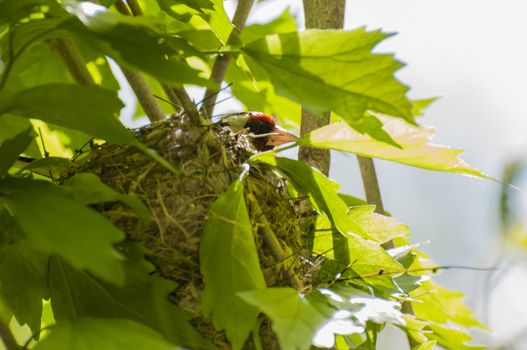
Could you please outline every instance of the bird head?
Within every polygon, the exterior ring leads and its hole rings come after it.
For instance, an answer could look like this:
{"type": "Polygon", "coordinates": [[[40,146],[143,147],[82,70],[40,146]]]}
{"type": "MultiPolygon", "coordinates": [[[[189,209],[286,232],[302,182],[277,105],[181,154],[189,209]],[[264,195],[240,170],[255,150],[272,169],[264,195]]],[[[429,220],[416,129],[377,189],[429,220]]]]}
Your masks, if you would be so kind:
{"type": "Polygon", "coordinates": [[[248,129],[253,136],[253,144],[257,151],[264,151],[272,149],[277,146],[290,142],[296,141],[297,137],[286,130],[277,125],[275,118],[266,114],[259,112],[246,112],[230,116],[224,120],[233,130],[248,129]]]}

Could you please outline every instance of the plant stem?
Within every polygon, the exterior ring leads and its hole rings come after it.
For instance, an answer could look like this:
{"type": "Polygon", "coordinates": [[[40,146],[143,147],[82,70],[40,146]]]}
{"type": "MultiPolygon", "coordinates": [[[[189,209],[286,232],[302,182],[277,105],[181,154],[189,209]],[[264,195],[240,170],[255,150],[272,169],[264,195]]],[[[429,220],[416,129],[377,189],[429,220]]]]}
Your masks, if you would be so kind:
{"type": "Polygon", "coordinates": [[[2,322],[0,322],[0,337],[4,345],[7,350],[13,350],[20,349],[20,347],[16,341],[16,340],[8,325],[2,322]]]}
{"type": "Polygon", "coordinates": [[[86,66],[86,64],[79,50],[71,38],[64,38],[60,39],[55,39],[50,41],[50,45],[54,51],[56,51],[66,66],[71,76],[78,84],[85,85],[96,85],[95,81],[86,66]]]}
{"type": "MultiPolygon", "coordinates": [[[[240,35],[244,28],[250,11],[254,4],[254,0],[239,0],[232,22],[235,27],[228,38],[227,43],[231,42],[240,35]]],[[[222,82],[229,64],[231,57],[227,54],[223,54],[218,56],[213,66],[211,74],[210,80],[218,84],[222,82]]],[[[204,103],[201,109],[204,114],[210,117],[214,110],[218,95],[215,89],[211,88],[207,88],[203,99],[204,103]]]]}
{"type": "MultiPolygon", "coordinates": [[[[274,259],[281,264],[285,264],[284,262],[286,257],[278,239],[272,229],[256,198],[251,192],[247,197],[251,203],[256,216],[260,222],[259,227],[259,231],[260,231],[264,242],[270,251],[274,259]]],[[[291,283],[298,291],[302,291],[304,286],[292,268],[285,268],[291,283]]]]}
{"type": "MultiPolygon", "coordinates": [[[[194,103],[184,88],[176,88],[160,82],[169,100],[176,105],[179,105],[187,114],[194,125],[201,125],[201,119],[198,111],[194,103]]],[[[118,0],[115,5],[119,12],[126,15],[133,16],[140,16],[144,14],[143,10],[137,0],[127,0],[128,7],[122,0],[118,0]]],[[[151,94],[154,99],[155,97],[151,94]]]]}
{"type": "Polygon", "coordinates": [[[144,78],[140,73],[121,66],[121,70],[132,88],[142,107],[151,122],[158,122],[166,119],[166,117],[158,102],[148,84],[144,78]]]}

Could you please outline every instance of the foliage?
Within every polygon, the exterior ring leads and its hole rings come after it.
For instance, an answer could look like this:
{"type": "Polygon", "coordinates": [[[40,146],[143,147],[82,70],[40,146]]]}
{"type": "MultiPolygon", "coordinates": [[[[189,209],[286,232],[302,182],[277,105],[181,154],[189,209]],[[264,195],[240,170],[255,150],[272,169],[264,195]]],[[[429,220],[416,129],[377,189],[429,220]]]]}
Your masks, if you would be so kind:
{"type": "MultiPolygon", "coordinates": [[[[109,188],[94,174],[80,173],[64,181],[54,175],[73,165],[83,143],[108,143],[133,145],[178,175],[177,169],[122,125],[118,118],[123,105],[118,96],[119,86],[108,61],[145,73],[148,81],[179,90],[185,83],[205,87],[217,86],[207,79],[217,55],[232,55],[225,81],[232,82],[232,93],[245,107],[276,115],[286,126],[298,126],[300,104],[319,114],[333,111],[336,122],[299,139],[297,144],[354,153],[432,170],[488,178],[484,173],[466,164],[458,156],[461,151],[427,143],[434,131],[418,125],[416,119],[434,99],[411,101],[406,94],[408,88],[393,75],[403,65],[392,56],[372,51],[389,34],[365,29],[297,32],[295,19],[287,12],[267,24],[249,25],[242,34],[230,23],[220,0],[179,1],[139,0],[147,15],[133,17],[118,13],[113,1],[89,2],[45,0],[0,0],[0,303],[9,317],[29,326],[37,349],[99,348],[104,349],[142,349],[213,348],[197,331],[189,313],[167,299],[178,283],[162,278],[144,256],[148,253],[140,243],[127,240],[123,231],[94,209],[109,202],[123,202],[147,226],[151,211],[138,197],[109,188]],[[83,86],[72,76],[71,67],[61,61],[55,44],[67,39],[75,44],[95,83],[83,86]],[[55,323],[42,341],[42,300],[51,300],[55,323]],[[42,158],[22,169],[17,163],[20,154],[42,158]]],[[[266,286],[255,243],[256,233],[248,211],[245,176],[241,176],[213,203],[203,230],[198,269],[204,280],[202,308],[218,332],[223,330],[233,349],[262,346],[258,328],[269,321],[282,349],[307,349],[311,346],[374,349],[377,336],[387,322],[402,328],[419,349],[432,349],[436,344],[453,349],[472,349],[467,327],[484,327],[463,303],[461,294],[449,291],[428,280],[437,267],[408,240],[409,228],[388,216],[374,213],[374,208],[339,192],[339,185],[306,164],[277,156],[279,149],[250,157],[247,168],[264,164],[287,179],[290,197],[306,197],[317,213],[306,231],[310,234],[311,258],[320,268],[314,284],[298,291],[290,286],[266,286]],[[414,314],[407,314],[403,305],[413,305],[414,314]]]]}

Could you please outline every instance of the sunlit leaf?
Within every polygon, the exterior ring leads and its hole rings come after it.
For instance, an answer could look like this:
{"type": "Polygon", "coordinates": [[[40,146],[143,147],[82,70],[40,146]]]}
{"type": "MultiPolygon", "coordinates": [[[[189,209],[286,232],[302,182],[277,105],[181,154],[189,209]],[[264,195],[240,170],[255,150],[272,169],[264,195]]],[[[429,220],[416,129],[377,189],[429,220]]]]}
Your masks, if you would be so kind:
{"type": "Polygon", "coordinates": [[[291,288],[269,288],[260,290],[239,293],[241,298],[252,305],[258,308],[268,316],[273,322],[273,329],[277,335],[282,349],[300,350],[305,349],[309,349],[316,331],[323,323],[329,315],[329,308],[323,308],[318,305],[313,305],[311,301],[291,288]]]}
{"type": "Polygon", "coordinates": [[[447,349],[466,350],[480,350],[487,349],[487,347],[483,346],[467,345],[466,343],[472,340],[472,337],[466,331],[452,327],[436,324],[431,322],[427,327],[433,331],[427,334],[427,337],[430,339],[436,340],[439,345],[447,349]]]}
{"type": "Polygon", "coordinates": [[[274,34],[246,45],[242,50],[256,62],[267,70],[277,92],[307,107],[318,115],[328,111],[334,111],[354,127],[384,141],[385,136],[377,125],[364,124],[363,119],[367,110],[377,111],[400,117],[412,122],[411,104],[406,95],[408,88],[395,79],[394,74],[403,65],[390,55],[372,53],[373,48],[381,41],[389,36],[379,31],[367,32],[363,27],[352,31],[325,30],[310,30],[300,33],[274,34]]]}
{"type": "Polygon", "coordinates": [[[437,101],[439,97],[434,97],[432,98],[425,99],[413,100],[411,101],[412,105],[412,115],[415,117],[419,117],[424,115],[424,110],[426,109],[432,104],[436,101],[437,101]]]}
{"type": "Polygon", "coordinates": [[[168,342],[158,333],[146,326],[136,322],[128,320],[82,318],[72,321],[59,323],[44,340],[38,343],[34,349],[39,350],[60,350],[83,349],[116,350],[120,350],[124,349],[135,350],[153,349],[160,350],[176,350],[180,348],[168,342]]]}
{"type": "Polygon", "coordinates": [[[437,344],[438,343],[434,340],[432,340],[430,341],[425,342],[427,343],[423,343],[411,349],[414,350],[434,350],[437,344]]]}
{"type": "Polygon", "coordinates": [[[59,187],[43,181],[10,178],[0,181],[0,191],[3,195],[0,200],[12,214],[17,224],[27,237],[34,247],[45,252],[54,253],[61,255],[76,267],[86,269],[106,280],[122,284],[124,277],[121,258],[112,245],[124,238],[124,234],[109,221],[85,206],[71,199],[59,187]]]}
{"type": "Polygon", "coordinates": [[[473,314],[472,310],[463,303],[464,299],[463,293],[451,291],[442,287],[431,281],[427,281],[418,289],[414,291],[411,295],[416,295],[416,299],[422,301],[413,303],[414,311],[416,316],[424,320],[429,320],[438,323],[443,323],[452,322],[465,327],[475,327],[486,328],[473,314]]]}
{"type": "Polygon", "coordinates": [[[247,44],[263,37],[270,34],[281,33],[288,33],[296,31],[297,27],[296,18],[291,15],[289,8],[286,8],[279,16],[272,20],[266,23],[262,24],[258,23],[249,25],[246,26],[241,34],[241,39],[244,44],[247,44]]]}
{"type": "Polygon", "coordinates": [[[374,212],[375,208],[374,206],[363,205],[350,208],[348,213],[358,224],[368,232],[368,236],[372,238],[377,242],[383,243],[391,240],[395,238],[408,235],[409,230],[408,226],[400,223],[395,219],[391,217],[378,214],[374,212]]]}
{"type": "Polygon", "coordinates": [[[339,290],[340,293],[327,289],[321,289],[320,292],[326,296],[332,305],[337,308],[330,319],[326,321],[317,334],[315,341],[316,345],[330,348],[334,346],[334,341],[329,341],[337,335],[347,335],[364,332],[369,321],[379,324],[390,323],[397,325],[405,325],[405,321],[400,310],[400,303],[388,300],[366,296],[354,295],[352,288],[342,286],[339,290]],[[343,293],[346,289],[353,293],[343,293]]]}
{"type": "Polygon", "coordinates": [[[203,310],[205,314],[212,314],[215,327],[224,330],[234,349],[240,349],[243,345],[254,325],[258,314],[258,309],[244,302],[236,293],[248,290],[260,289],[265,287],[265,283],[259,263],[251,225],[243,193],[243,184],[236,180],[226,192],[215,201],[209,211],[200,245],[200,262],[205,284],[203,295],[203,310]]]}
{"type": "Polygon", "coordinates": [[[343,122],[332,124],[313,131],[297,142],[301,145],[319,148],[332,149],[347,152],[351,152],[362,156],[379,158],[426,169],[469,175],[485,178],[490,178],[477,169],[466,164],[459,156],[463,150],[450,148],[446,146],[431,144],[430,140],[434,134],[434,129],[426,127],[419,127],[411,125],[399,119],[379,116],[383,120],[384,128],[403,149],[397,148],[373,139],[367,135],[362,135],[343,122]]]}
{"type": "MultiPolygon", "coordinates": [[[[231,61],[225,79],[225,81],[234,83],[231,88],[233,95],[244,104],[248,110],[256,110],[278,118],[282,127],[293,129],[298,129],[300,124],[300,113],[301,109],[300,104],[294,102],[282,96],[276,94],[274,88],[266,71],[260,66],[256,64],[247,56],[241,54],[238,56],[243,58],[251,75],[246,74],[240,66],[231,61]]],[[[284,33],[291,32],[296,30],[296,19],[292,16],[287,8],[280,16],[270,22],[263,24],[252,24],[245,27],[241,35],[241,39],[245,43],[251,42],[273,33],[284,33]]]]}

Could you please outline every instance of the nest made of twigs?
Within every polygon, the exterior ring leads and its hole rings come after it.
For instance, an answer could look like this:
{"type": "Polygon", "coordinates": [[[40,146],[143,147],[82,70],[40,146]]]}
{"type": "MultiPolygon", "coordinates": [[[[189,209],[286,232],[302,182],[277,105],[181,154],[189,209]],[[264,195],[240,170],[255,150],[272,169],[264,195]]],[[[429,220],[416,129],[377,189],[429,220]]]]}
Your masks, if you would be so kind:
{"type": "MultiPolygon", "coordinates": [[[[156,268],[161,275],[176,282],[178,286],[170,296],[171,300],[194,315],[193,323],[203,336],[221,348],[228,348],[223,332],[214,331],[211,321],[202,315],[200,306],[203,282],[200,272],[198,252],[200,239],[209,208],[213,203],[241,173],[243,163],[255,152],[248,133],[234,133],[229,128],[216,125],[197,127],[188,125],[181,116],[174,116],[167,120],[136,130],[138,139],[170,162],[178,172],[177,176],[133,146],[105,144],[93,148],[88,155],[77,161],[76,172],[90,172],[98,175],[103,182],[122,194],[133,194],[141,198],[150,210],[153,218],[151,223],[145,224],[136,217],[133,211],[124,204],[116,203],[101,205],[98,209],[117,226],[127,234],[127,239],[143,242],[149,252],[147,258],[156,268]]],[[[312,264],[307,260],[310,256],[305,231],[301,229],[304,216],[298,206],[298,200],[289,197],[285,180],[269,167],[260,165],[252,167],[245,181],[246,193],[258,202],[256,208],[254,202],[248,201],[248,207],[261,266],[267,286],[291,286],[308,290],[312,283],[312,264]],[[284,253],[283,261],[279,261],[262,236],[262,224],[274,233],[284,253]],[[292,284],[292,275],[298,280],[292,284]]],[[[270,327],[266,326],[261,332],[268,335],[270,327]]]]}

